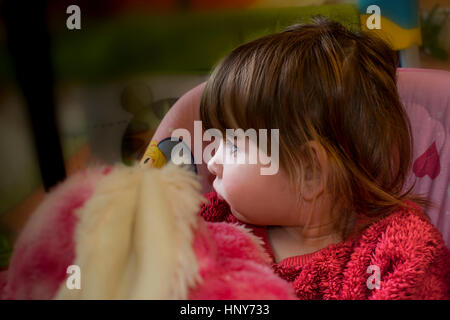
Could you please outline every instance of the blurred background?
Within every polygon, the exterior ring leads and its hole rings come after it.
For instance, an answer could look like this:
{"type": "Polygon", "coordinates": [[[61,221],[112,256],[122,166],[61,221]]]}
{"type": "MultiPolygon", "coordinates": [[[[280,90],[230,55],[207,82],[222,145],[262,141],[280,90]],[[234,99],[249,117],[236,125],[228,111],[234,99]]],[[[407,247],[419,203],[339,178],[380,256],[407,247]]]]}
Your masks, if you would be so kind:
{"type": "Polygon", "coordinates": [[[130,165],[142,155],[161,119],[182,94],[207,79],[210,71],[220,59],[238,45],[266,34],[276,32],[293,23],[304,22],[319,14],[329,17],[354,30],[364,29],[365,8],[372,3],[383,5],[395,4],[392,29],[383,31],[391,34],[394,47],[399,53],[401,66],[450,70],[448,54],[450,50],[450,0],[347,1],[329,0],[76,0],[33,1],[0,0],[0,176],[0,268],[7,265],[13,241],[31,213],[49,190],[64,178],[89,165],[97,163],[113,164],[119,162],[130,165]],[[74,25],[73,11],[66,12],[71,4],[79,7],[80,29],[68,29],[68,19],[74,25]],[[402,42],[396,42],[400,35],[402,42]]]}

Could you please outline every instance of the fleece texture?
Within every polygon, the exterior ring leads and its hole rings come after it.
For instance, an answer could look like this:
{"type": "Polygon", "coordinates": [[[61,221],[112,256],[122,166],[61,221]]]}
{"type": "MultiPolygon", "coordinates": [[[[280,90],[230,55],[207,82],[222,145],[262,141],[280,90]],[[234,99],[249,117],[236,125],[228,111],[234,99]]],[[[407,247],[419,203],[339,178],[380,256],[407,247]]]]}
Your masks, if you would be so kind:
{"type": "Polygon", "coordinates": [[[52,191],[32,216],[16,242],[9,269],[0,274],[0,298],[5,299],[271,299],[294,299],[295,295],[292,287],[273,272],[270,267],[270,259],[262,246],[261,240],[241,225],[222,222],[216,223],[206,223],[200,216],[200,206],[205,200],[200,191],[200,184],[193,173],[170,164],[161,169],[118,166],[87,169],[70,178],[52,191]],[[67,271],[72,264],[80,268],[81,289],[71,289],[66,285],[69,275],[67,271]]]}
{"type": "MultiPolygon", "coordinates": [[[[370,223],[366,228],[354,232],[345,240],[309,254],[290,257],[276,263],[268,240],[266,228],[250,225],[245,225],[264,240],[263,246],[272,259],[272,269],[281,277],[292,284],[298,299],[450,299],[450,252],[444,242],[442,235],[431,223],[417,204],[408,200],[407,204],[415,210],[403,206],[384,218],[370,223]],[[379,274],[379,286],[376,285],[375,273],[379,274]]],[[[205,195],[209,202],[202,206],[201,214],[206,221],[224,221],[243,224],[233,216],[227,203],[219,198],[214,191],[205,195]]],[[[360,216],[355,226],[362,222],[365,218],[360,216]]]]}

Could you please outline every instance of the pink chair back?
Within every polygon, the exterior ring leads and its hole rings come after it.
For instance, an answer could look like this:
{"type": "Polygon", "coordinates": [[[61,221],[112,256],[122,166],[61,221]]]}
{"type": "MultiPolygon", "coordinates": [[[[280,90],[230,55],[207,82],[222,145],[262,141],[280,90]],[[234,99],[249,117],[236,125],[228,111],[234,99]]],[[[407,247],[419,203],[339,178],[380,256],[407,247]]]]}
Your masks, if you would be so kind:
{"type": "Polygon", "coordinates": [[[398,92],[410,119],[414,138],[413,159],[413,164],[410,176],[409,183],[416,179],[415,192],[426,195],[435,203],[436,207],[427,211],[434,224],[442,233],[447,246],[450,246],[450,189],[449,185],[450,177],[450,72],[438,70],[422,69],[398,69],[398,92]]]}

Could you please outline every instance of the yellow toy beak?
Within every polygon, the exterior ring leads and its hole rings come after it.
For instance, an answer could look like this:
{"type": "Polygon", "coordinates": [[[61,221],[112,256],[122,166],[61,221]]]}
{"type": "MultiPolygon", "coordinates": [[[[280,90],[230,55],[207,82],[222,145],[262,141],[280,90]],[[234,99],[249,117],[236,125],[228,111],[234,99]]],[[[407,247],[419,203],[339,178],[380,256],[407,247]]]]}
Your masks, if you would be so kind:
{"type": "Polygon", "coordinates": [[[149,167],[160,168],[166,164],[166,159],[164,155],[158,147],[158,143],[156,140],[152,140],[154,141],[151,141],[144,154],[140,162],[140,166],[143,167],[149,167]]]}

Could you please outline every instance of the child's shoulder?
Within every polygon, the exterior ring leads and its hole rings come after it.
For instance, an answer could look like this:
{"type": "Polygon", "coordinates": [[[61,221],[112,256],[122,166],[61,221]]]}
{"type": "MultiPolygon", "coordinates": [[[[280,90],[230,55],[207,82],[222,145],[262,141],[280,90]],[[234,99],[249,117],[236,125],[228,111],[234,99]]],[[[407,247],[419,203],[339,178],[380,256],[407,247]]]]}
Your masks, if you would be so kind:
{"type": "Polygon", "coordinates": [[[386,253],[389,252],[393,254],[408,257],[414,255],[424,255],[424,258],[433,258],[433,256],[450,253],[448,249],[441,233],[433,224],[421,208],[414,202],[407,200],[404,206],[399,207],[393,212],[381,220],[369,226],[364,233],[364,239],[372,239],[376,244],[377,251],[386,253]]]}
{"type": "Polygon", "coordinates": [[[411,201],[406,202],[409,207],[400,207],[388,216],[366,230],[366,239],[377,239],[372,243],[367,245],[370,249],[370,264],[379,266],[382,278],[390,280],[384,282],[385,290],[379,290],[374,294],[373,299],[390,299],[394,297],[402,299],[413,297],[420,299],[436,299],[449,298],[450,290],[449,284],[450,276],[450,270],[448,266],[450,262],[450,251],[446,246],[441,233],[431,222],[419,206],[411,201]],[[412,284],[407,288],[401,291],[397,289],[405,283],[412,284]]]}
{"type": "Polygon", "coordinates": [[[387,228],[386,232],[398,231],[391,236],[394,238],[402,238],[415,239],[415,238],[424,240],[428,238],[438,237],[442,239],[442,236],[438,229],[434,226],[430,219],[419,205],[412,201],[406,199],[404,206],[400,206],[386,218],[385,224],[387,228]]]}

